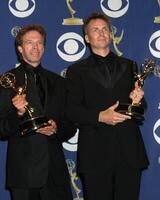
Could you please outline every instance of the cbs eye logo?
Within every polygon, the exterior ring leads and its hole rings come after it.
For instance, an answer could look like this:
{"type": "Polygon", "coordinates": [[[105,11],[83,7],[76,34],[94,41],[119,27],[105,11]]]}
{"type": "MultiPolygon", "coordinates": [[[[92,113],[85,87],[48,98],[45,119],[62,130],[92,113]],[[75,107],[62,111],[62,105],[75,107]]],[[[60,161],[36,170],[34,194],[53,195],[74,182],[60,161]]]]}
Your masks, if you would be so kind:
{"type": "Polygon", "coordinates": [[[9,9],[14,16],[21,18],[27,17],[32,14],[35,9],[35,0],[9,0],[9,1],[8,5],[9,9]]]}
{"type": "Polygon", "coordinates": [[[160,144],[160,134],[158,134],[158,130],[160,130],[160,119],[158,119],[155,124],[153,128],[153,135],[157,143],[160,144]]]}
{"type": "Polygon", "coordinates": [[[68,151],[74,152],[77,151],[77,145],[78,139],[79,129],[77,129],[77,131],[75,135],[70,139],[66,142],[63,143],[63,148],[68,151]]]}
{"type": "Polygon", "coordinates": [[[129,7],[129,0],[120,0],[112,1],[114,0],[109,0],[106,2],[106,0],[100,0],[100,5],[103,12],[108,16],[113,18],[117,18],[123,16],[127,11],[129,7]],[[105,1],[106,3],[107,4],[105,8],[104,3],[105,1]]]}
{"type": "Polygon", "coordinates": [[[62,35],[58,40],[56,46],[57,52],[60,57],[64,60],[69,62],[73,62],[79,60],[84,54],[86,50],[86,47],[83,38],[78,34],[73,32],[69,32],[62,35]]]}
{"type": "Polygon", "coordinates": [[[14,26],[11,30],[11,35],[14,37],[16,37],[21,28],[20,26],[14,26]]]}
{"type": "Polygon", "coordinates": [[[151,35],[149,42],[149,49],[152,55],[158,58],[160,58],[160,30],[155,32],[151,35]]]}
{"type": "Polygon", "coordinates": [[[63,69],[60,73],[60,76],[63,76],[61,77],[66,78],[67,68],[63,69]]]}

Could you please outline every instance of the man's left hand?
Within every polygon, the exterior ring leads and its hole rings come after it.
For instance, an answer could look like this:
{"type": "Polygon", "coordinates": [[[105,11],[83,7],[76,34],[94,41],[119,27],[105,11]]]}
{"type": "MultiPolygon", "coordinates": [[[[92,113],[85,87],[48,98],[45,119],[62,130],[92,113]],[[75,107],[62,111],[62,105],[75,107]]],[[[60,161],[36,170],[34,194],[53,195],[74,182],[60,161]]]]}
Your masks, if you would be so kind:
{"type": "Polygon", "coordinates": [[[144,91],[142,89],[138,84],[138,81],[135,82],[135,87],[133,91],[131,92],[129,97],[132,99],[132,104],[139,104],[141,101],[144,95],[144,91]]]}
{"type": "Polygon", "coordinates": [[[48,122],[49,125],[38,129],[36,132],[42,134],[47,135],[45,136],[50,136],[54,134],[56,134],[57,128],[56,122],[54,120],[50,119],[48,122]]]}

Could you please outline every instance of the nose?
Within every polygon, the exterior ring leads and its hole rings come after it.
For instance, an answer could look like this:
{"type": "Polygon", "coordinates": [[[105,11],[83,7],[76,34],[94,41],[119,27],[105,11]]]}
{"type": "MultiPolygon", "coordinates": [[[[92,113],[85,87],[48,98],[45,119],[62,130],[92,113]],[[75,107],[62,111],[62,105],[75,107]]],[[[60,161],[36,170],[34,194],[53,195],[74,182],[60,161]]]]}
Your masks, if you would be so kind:
{"type": "Polygon", "coordinates": [[[102,36],[104,35],[104,30],[102,29],[103,30],[99,29],[99,35],[103,35],[102,36]]]}
{"type": "Polygon", "coordinates": [[[36,49],[38,48],[38,44],[36,43],[37,42],[33,43],[33,48],[36,49]]]}

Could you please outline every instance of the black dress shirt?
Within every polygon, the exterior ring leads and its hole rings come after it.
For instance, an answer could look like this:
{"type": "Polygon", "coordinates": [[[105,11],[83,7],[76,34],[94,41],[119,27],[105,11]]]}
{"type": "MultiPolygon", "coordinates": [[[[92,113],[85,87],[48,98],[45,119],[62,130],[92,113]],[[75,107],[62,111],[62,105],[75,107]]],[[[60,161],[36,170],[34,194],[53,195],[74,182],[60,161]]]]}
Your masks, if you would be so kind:
{"type": "Polygon", "coordinates": [[[102,74],[104,76],[108,75],[112,77],[114,70],[114,59],[115,57],[113,53],[111,52],[109,52],[109,54],[107,56],[103,57],[99,55],[95,54],[93,54],[98,68],[99,70],[102,74]]]}
{"type": "Polygon", "coordinates": [[[33,66],[29,64],[24,61],[23,60],[23,65],[25,72],[26,73],[29,80],[33,79],[32,80],[32,83],[36,85],[37,92],[41,103],[42,105],[43,106],[44,106],[45,98],[45,90],[42,79],[43,76],[42,71],[42,67],[40,63],[37,67],[33,67],[33,66]]]}

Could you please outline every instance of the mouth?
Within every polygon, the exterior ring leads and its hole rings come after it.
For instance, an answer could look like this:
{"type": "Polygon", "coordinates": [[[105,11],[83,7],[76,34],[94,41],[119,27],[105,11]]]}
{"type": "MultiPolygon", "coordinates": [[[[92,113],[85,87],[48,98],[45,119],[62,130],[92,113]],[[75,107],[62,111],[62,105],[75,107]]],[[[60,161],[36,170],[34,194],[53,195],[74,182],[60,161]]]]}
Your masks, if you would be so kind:
{"type": "Polygon", "coordinates": [[[106,40],[104,39],[100,39],[97,41],[102,42],[106,42],[106,40]]]}
{"type": "Polygon", "coordinates": [[[39,52],[34,52],[33,51],[32,56],[36,56],[36,57],[40,55],[39,52]]]}

